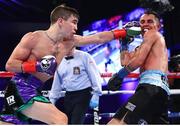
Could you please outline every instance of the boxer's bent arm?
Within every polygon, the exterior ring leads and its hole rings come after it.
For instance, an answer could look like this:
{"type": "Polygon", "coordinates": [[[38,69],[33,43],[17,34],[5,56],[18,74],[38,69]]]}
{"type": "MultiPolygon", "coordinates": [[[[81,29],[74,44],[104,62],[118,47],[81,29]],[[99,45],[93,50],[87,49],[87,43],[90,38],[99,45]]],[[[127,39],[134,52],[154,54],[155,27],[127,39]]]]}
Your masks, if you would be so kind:
{"type": "Polygon", "coordinates": [[[130,52],[126,50],[121,52],[120,51],[120,56],[121,66],[125,66],[128,65],[129,61],[134,57],[135,57],[137,53],[135,52],[137,51],[132,51],[130,52]]]}
{"type": "Polygon", "coordinates": [[[145,37],[144,38],[143,42],[142,43],[136,51],[136,52],[133,57],[128,63],[127,67],[133,71],[135,70],[143,64],[149,53],[150,52],[153,45],[157,40],[158,39],[158,35],[153,33],[154,34],[149,33],[147,34],[150,34],[145,37]]]}
{"type": "Polygon", "coordinates": [[[32,33],[27,33],[21,40],[20,42],[13,51],[11,55],[6,64],[6,69],[7,71],[16,72],[22,72],[21,66],[22,62],[28,58],[30,54],[31,50],[32,49],[34,45],[32,33]]]}
{"type": "Polygon", "coordinates": [[[123,66],[127,65],[128,61],[130,60],[129,53],[127,50],[123,50],[125,51],[120,52],[120,60],[121,66],[123,66]]]}
{"type": "Polygon", "coordinates": [[[43,58],[37,61],[36,60],[32,61],[26,61],[22,63],[22,71],[27,73],[38,72],[44,72],[50,75],[53,75],[56,69],[57,65],[56,58],[54,56],[50,55],[45,55],[47,56],[41,57],[43,58]]]}

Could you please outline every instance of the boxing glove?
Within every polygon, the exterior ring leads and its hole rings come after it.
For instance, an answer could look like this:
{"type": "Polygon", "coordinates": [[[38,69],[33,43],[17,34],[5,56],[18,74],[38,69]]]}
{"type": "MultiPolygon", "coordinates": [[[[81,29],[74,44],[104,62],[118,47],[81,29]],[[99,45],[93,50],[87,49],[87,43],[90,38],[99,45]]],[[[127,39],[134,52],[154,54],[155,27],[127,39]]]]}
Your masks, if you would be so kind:
{"type": "Polygon", "coordinates": [[[120,46],[120,51],[123,51],[128,49],[128,45],[132,42],[134,41],[134,37],[141,34],[141,29],[139,23],[135,21],[131,21],[133,22],[129,22],[124,25],[123,28],[126,30],[127,34],[125,38],[121,38],[119,39],[121,47],[120,46]]]}
{"type": "Polygon", "coordinates": [[[114,37],[115,39],[124,38],[128,35],[129,36],[136,36],[141,34],[141,28],[139,27],[139,23],[138,23],[134,21],[133,22],[129,22],[124,25],[123,28],[124,29],[117,29],[112,31],[114,35],[114,37]]]}
{"type": "Polygon", "coordinates": [[[128,36],[136,36],[141,34],[141,30],[139,22],[135,21],[131,21],[133,22],[127,22],[123,27],[123,29],[125,29],[127,33],[128,36]]]}
{"type": "Polygon", "coordinates": [[[25,72],[29,73],[32,72],[44,72],[50,75],[53,75],[56,69],[57,65],[56,59],[55,57],[51,55],[46,55],[48,56],[44,56],[41,60],[37,61],[27,61],[22,63],[22,71],[25,72]]]}
{"type": "Polygon", "coordinates": [[[129,73],[129,72],[126,68],[125,66],[124,68],[120,69],[119,72],[114,74],[109,80],[107,85],[108,85],[109,90],[110,90],[114,91],[119,90],[120,86],[121,87],[124,77],[126,77],[129,73]]]}
{"type": "Polygon", "coordinates": [[[121,52],[125,50],[128,50],[128,47],[131,42],[134,41],[134,37],[130,36],[129,37],[128,35],[124,38],[119,39],[120,45],[120,50],[121,52]]]}
{"type": "Polygon", "coordinates": [[[94,94],[91,99],[90,102],[90,106],[89,104],[90,108],[92,108],[93,109],[99,106],[99,96],[95,94],[94,94]]]}

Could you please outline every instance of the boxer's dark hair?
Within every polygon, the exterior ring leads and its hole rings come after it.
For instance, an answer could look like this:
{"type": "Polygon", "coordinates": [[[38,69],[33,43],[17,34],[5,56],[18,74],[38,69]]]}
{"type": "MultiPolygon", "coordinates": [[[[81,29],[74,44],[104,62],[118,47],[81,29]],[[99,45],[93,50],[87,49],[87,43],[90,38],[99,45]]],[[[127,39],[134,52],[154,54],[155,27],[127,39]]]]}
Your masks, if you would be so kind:
{"type": "Polygon", "coordinates": [[[158,20],[160,22],[161,17],[160,16],[157,12],[150,9],[146,9],[144,13],[145,14],[149,15],[150,14],[154,15],[158,20]]]}
{"type": "Polygon", "coordinates": [[[79,15],[78,11],[74,8],[69,7],[64,4],[57,6],[51,13],[50,17],[51,25],[55,23],[59,18],[62,18],[66,20],[72,15],[78,18],[79,20],[79,15]]]}

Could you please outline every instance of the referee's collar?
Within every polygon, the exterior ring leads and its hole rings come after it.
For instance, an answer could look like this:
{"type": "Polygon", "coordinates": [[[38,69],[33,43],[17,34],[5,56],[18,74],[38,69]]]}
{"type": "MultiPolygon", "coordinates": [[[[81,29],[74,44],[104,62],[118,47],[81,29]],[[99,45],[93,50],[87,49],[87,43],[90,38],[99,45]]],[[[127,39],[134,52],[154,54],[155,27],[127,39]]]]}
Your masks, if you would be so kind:
{"type": "Polygon", "coordinates": [[[70,60],[74,58],[74,56],[66,56],[65,58],[66,60],[70,60]]]}

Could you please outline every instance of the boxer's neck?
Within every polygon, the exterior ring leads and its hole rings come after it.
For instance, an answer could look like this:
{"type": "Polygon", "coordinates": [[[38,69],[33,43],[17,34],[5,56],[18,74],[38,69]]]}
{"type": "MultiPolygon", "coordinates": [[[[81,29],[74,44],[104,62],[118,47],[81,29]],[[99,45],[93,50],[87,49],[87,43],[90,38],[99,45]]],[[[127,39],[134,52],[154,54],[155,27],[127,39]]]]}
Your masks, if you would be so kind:
{"type": "Polygon", "coordinates": [[[48,40],[51,40],[55,45],[58,41],[54,39],[51,37],[50,36],[47,32],[46,30],[45,32],[46,36],[50,39],[48,40]]]}

